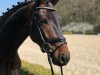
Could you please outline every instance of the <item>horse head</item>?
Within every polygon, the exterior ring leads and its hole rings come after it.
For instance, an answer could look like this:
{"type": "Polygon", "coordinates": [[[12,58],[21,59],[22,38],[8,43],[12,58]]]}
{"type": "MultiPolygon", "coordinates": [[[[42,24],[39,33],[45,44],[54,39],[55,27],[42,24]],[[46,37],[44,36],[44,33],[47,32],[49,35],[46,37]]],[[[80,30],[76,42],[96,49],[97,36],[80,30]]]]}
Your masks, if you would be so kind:
{"type": "Polygon", "coordinates": [[[56,9],[54,9],[52,4],[47,0],[48,1],[44,0],[40,0],[42,1],[38,4],[39,5],[33,8],[34,9],[32,20],[33,18],[32,24],[31,35],[30,35],[33,41],[37,43],[40,47],[43,52],[49,52],[52,59],[52,62],[56,65],[61,66],[65,65],[69,62],[70,58],[70,53],[68,49],[67,42],[66,44],[66,39],[64,37],[61,32],[60,25],[60,18],[56,12],[56,9]]]}

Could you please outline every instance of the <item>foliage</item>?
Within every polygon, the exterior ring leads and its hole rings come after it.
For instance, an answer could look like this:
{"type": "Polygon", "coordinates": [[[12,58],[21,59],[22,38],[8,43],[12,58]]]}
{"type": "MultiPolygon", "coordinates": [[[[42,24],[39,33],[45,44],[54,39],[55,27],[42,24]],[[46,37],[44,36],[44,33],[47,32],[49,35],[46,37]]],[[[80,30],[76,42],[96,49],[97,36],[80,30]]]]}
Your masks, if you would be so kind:
{"type": "Polygon", "coordinates": [[[99,32],[100,34],[100,25],[97,24],[100,24],[100,0],[59,0],[58,5],[57,3],[56,8],[58,9],[59,15],[62,17],[61,26],[65,29],[67,30],[63,32],[67,32],[66,31],[68,32],[77,33],[89,33],[87,32],[92,33],[96,33],[94,32],[98,33],[99,32]],[[80,23],[84,23],[84,24],[76,26],[77,25],[73,26],[75,25],[71,26],[71,25],[73,22],[78,23],[76,22],[80,23]],[[84,25],[87,23],[88,23],[92,25],[93,26],[84,25]],[[92,26],[92,31],[91,29],[92,26]],[[93,29],[94,27],[94,31],[93,29]],[[83,28],[85,29],[82,29],[83,28]]]}
{"type": "Polygon", "coordinates": [[[58,10],[58,11],[62,18],[62,25],[66,25],[66,23],[75,22],[88,22],[92,24],[95,24],[98,19],[99,17],[100,19],[100,0],[59,0],[58,5],[57,3],[56,7],[58,10]]]}
{"type": "Polygon", "coordinates": [[[95,24],[94,30],[95,32],[100,33],[100,24],[96,25],[95,24]]]}
{"type": "Polygon", "coordinates": [[[94,27],[94,26],[89,23],[85,22],[86,23],[80,22],[72,22],[66,25],[61,27],[62,31],[65,32],[70,32],[71,34],[71,32],[75,34],[85,34],[88,33],[86,34],[91,33],[92,35],[94,27]]]}
{"type": "MultiPolygon", "coordinates": [[[[22,67],[20,71],[20,74],[23,75],[51,75],[51,71],[48,69],[47,69],[40,65],[35,64],[31,64],[25,61],[22,61],[22,67]]],[[[55,73],[55,75],[59,75],[59,73],[55,73]]]]}

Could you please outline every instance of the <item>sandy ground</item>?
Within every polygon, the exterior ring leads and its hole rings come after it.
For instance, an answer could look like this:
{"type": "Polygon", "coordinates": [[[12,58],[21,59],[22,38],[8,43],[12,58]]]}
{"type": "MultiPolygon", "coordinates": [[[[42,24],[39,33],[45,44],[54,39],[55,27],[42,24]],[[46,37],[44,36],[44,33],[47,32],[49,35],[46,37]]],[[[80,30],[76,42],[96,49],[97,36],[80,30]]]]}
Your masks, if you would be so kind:
{"type": "MultiPolygon", "coordinates": [[[[68,43],[69,48],[71,55],[71,59],[69,63],[64,68],[64,75],[100,75],[100,35],[65,35],[66,38],[68,43]]],[[[47,68],[49,68],[49,64],[48,63],[46,54],[41,52],[38,46],[30,40],[29,36],[19,49],[19,54],[21,58],[22,59],[27,61],[31,63],[38,64],[45,66],[47,68]]],[[[61,71],[58,69],[60,68],[54,65],[54,70],[58,72],[61,71]]]]}

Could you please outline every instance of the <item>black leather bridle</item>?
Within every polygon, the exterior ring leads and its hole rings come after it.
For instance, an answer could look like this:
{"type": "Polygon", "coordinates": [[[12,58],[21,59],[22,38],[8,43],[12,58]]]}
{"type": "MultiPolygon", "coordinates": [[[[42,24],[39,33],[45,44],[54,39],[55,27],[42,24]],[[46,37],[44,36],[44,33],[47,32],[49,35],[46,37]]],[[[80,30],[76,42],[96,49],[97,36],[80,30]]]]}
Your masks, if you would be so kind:
{"type": "MultiPolygon", "coordinates": [[[[46,40],[44,38],[41,30],[40,27],[39,23],[37,22],[37,18],[38,19],[34,13],[35,10],[43,9],[54,10],[55,10],[55,9],[48,7],[35,7],[33,11],[33,19],[32,17],[33,21],[33,23],[34,21],[38,31],[38,33],[40,36],[40,38],[42,42],[42,46],[41,47],[44,53],[45,51],[47,54],[49,63],[51,68],[52,74],[53,75],[54,75],[54,73],[51,60],[52,56],[58,49],[60,47],[64,44],[68,44],[66,43],[66,39],[64,38],[53,38],[46,40]],[[54,44],[59,42],[62,42],[62,44],[61,44],[54,50],[51,46],[51,44],[54,44]]],[[[61,68],[61,75],[63,75],[62,65],[61,68]]]]}

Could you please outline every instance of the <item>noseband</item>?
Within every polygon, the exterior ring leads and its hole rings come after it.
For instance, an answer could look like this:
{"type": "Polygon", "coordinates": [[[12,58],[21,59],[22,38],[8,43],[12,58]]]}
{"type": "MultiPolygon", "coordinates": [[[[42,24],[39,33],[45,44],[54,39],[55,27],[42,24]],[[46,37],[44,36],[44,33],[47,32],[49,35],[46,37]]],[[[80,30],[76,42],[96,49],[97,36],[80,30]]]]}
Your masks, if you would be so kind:
{"type": "MultiPolygon", "coordinates": [[[[46,41],[43,36],[42,32],[40,28],[40,25],[38,24],[36,15],[33,13],[33,19],[35,21],[32,21],[36,23],[35,24],[38,30],[38,32],[40,36],[40,38],[42,42],[43,43],[41,49],[42,47],[43,52],[46,52],[47,54],[49,63],[51,68],[52,74],[53,75],[54,75],[54,73],[51,61],[52,56],[58,49],[60,47],[64,44],[66,44],[66,39],[64,38],[53,38],[46,41]],[[53,49],[52,48],[50,44],[54,44],[59,42],[61,42],[63,43],[59,45],[55,50],[53,49]]],[[[42,9],[46,9],[54,11],[57,10],[49,7],[36,7],[34,11],[33,9],[33,12],[36,10],[42,9]]],[[[63,75],[62,66],[61,67],[61,75],[63,75]]]]}

